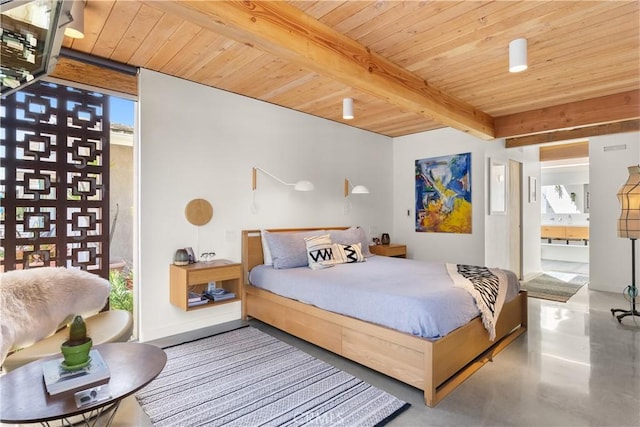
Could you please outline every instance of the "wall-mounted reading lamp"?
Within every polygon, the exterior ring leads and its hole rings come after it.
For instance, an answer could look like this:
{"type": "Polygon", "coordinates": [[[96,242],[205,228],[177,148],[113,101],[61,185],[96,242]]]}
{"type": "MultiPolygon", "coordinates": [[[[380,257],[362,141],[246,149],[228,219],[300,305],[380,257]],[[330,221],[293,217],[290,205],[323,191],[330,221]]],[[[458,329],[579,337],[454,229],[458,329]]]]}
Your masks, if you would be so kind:
{"type": "Polygon", "coordinates": [[[252,170],[252,190],[256,190],[257,186],[257,172],[258,170],[267,175],[273,179],[284,185],[294,187],[294,190],[299,191],[314,191],[314,185],[309,181],[305,180],[301,180],[295,183],[288,183],[280,179],[268,172],[263,169],[255,166],[252,170]]]}
{"type": "Polygon", "coordinates": [[[344,197],[348,197],[349,193],[354,194],[369,194],[369,192],[368,188],[363,185],[358,185],[354,186],[350,183],[348,179],[345,178],[344,183],[344,197]]]}

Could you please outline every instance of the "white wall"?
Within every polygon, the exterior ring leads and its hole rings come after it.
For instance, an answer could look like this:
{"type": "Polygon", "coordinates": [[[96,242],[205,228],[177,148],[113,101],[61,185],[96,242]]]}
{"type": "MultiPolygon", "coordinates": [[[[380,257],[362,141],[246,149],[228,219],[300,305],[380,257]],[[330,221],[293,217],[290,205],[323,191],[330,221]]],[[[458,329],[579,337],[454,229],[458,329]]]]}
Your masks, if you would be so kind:
{"type": "MultiPolygon", "coordinates": [[[[620,206],[615,194],[628,178],[627,167],[640,164],[640,132],[591,137],[589,141],[589,154],[590,160],[589,179],[591,195],[590,220],[590,289],[620,293],[627,285],[631,284],[631,240],[617,237],[616,222],[620,213],[620,206]],[[623,146],[627,147],[620,150],[604,151],[604,147],[623,146]]],[[[640,272],[638,260],[637,256],[636,271],[640,272]]],[[[637,255],[640,254],[640,248],[636,247],[637,255]]]]}
{"type": "MultiPolygon", "coordinates": [[[[540,200],[528,203],[528,176],[534,176],[541,183],[537,146],[505,150],[503,140],[487,142],[453,129],[443,129],[392,139],[340,124],[142,69],[140,76],[139,140],[135,148],[138,223],[136,236],[138,307],[140,339],[145,341],[239,318],[240,303],[187,313],[169,304],[168,267],[177,248],[191,246],[199,252],[215,251],[219,257],[240,261],[240,230],[254,228],[332,226],[357,224],[376,235],[389,231],[393,242],[407,243],[410,258],[485,265],[508,268],[508,216],[488,214],[487,166],[490,157],[506,162],[510,158],[523,163],[523,271],[525,278],[540,270],[540,200]],[[414,228],[414,161],[418,159],[466,152],[472,152],[473,234],[417,233],[414,228]],[[252,213],[251,169],[257,165],[290,183],[303,178],[315,182],[316,192],[297,193],[259,173],[255,200],[259,208],[257,214],[252,213]],[[192,198],[206,198],[214,207],[214,220],[198,229],[184,220],[184,207],[192,198]],[[343,178],[368,186],[373,194],[350,198],[350,211],[344,211],[343,178]]],[[[592,138],[590,142],[590,180],[593,204],[591,212],[591,288],[618,292],[630,282],[630,242],[616,237],[615,224],[619,209],[614,195],[627,176],[626,167],[640,161],[638,133],[592,138]],[[626,151],[603,152],[603,146],[627,144],[626,151]]]]}
{"type": "MultiPolygon", "coordinates": [[[[507,150],[509,158],[518,161],[522,164],[522,221],[521,225],[522,229],[522,264],[523,280],[527,280],[539,274],[542,270],[540,253],[541,249],[540,240],[540,231],[541,219],[540,215],[541,207],[540,187],[541,179],[541,172],[539,158],[539,148],[536,146],[526,146],[528,147],[511,148],[507,150]],[[533,201],[529,201],[529,177],[535,178],[537,198],[533,201]]],[[[492,241],[492,235],[487,232],[487,240],[492,241]]]]}
{"type": "Polygon", "coordinates": [[[138,225],[139,233],[136,239],[138,302],[140,340],[145,341],[240,318],[240,303],[186,312],[169,304],[169,267],[176,249],[189,246],[200,252],[215,251],[219,257],[241,262],[241,229],[259,228],[361,225],[367,230],[392,230],[392,167],[393,141],[389,138],[269,104],[142,69],[139,80],[139,141],[135,153],[138,170],[137,195],[138,225]],[[290,183],[305,178],[315,183],[316,191],[308,193],[296,192],[259,173],[256,195],[257,214],[252,213],[251,169],[255,165],[290,183]],[[184,220],[184,207],[192,198],[205,198],[214,206],[213,221],[199,229],[184,220]],[[349,213],[344,210],[343,182],[345,178],[368,187],[372,194],[365,196],[351,196],[349,213]]]}
{"type": "Polygon", "coordinates": [[[523,261],[522,266],[524,277],[530,276],[540,271],[540,200],[528,203],[528,176],[536,177],[539,188],[540,176],[539,152],[537,147],[528,147],[505,150],[503,139],[488,142],[450,128],[394,138],[394,157],[393,216],[394,226],[392,240],[408,244],[408,256],[415,259],[475,264],[510,269],[508,212],[504,215],[489,215],[489,205],[488,166],[490,158],[505,164],[511,159],[523,163],[522,192],[523,261]],[[473,217],[472,234],[428,233],[416,232],[414,225],[415,211],[414,168],[415,160],[466,152],[472,152],[472,195],[473,217]]]}
{"type": "MultiPolygon", "coordinates": [[[[436,130],[402,137],[394,138],[393,167],[394,174],[393,197],[393,217],[394,225],[391,240],[407,244],[408,256],[415,259],[481,265],[485,265],[485,215],[487,211],[485,188],[488,157],[492,147],[503,147],[503,141],[487,142],[450,128],[436,130]],[[436,233],[415,232],[415,160],[462,153],[471,152],[472,234],[436,233]]],[[[499,259],[504,261],[506,250],[501,246],[499,259]]],[[[506,223],[506,216],[495,217],[496,222],[506,223]]],[[[502,235],[499,240],[504,240],[502,235]]]]}
{"type": "Polygon", "coordinates": [[[544,170],[542,174],[542,181],[541,185],[563,185],[567,186],[572,185],[581,185],[589,183],[589,168],[588,164],[583,166],[575,166],[567,168],[549,168],[544,170]]]}

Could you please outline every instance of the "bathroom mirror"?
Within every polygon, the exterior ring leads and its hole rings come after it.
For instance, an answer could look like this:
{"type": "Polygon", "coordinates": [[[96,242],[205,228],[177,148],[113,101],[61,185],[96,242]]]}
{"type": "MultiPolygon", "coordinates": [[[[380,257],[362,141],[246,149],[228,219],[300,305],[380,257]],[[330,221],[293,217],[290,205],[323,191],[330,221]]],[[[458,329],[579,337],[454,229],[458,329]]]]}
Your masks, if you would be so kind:
{"type": "Polygon", "coordinates": [[[573,159],[560,160],[552,162],[541,162],[541,212],[545,214],[588,214],[590,201],[589,194],[589,165],[588,158],[579,158],[573,159]]]}
{"type": "Polygon", "coordinates": [[[544,185],[541,187],[542,199],[541,207],[543,213],[568,214],[589,213],[589,184],[566,184],[544,185]]]}
{"type": "Polygon", "coordinates": [[[494,215],[497,214],[506,214],[506,165],[507,164],[490,159],[489,163],[490,167],[489,178],[490,206],[490,214],[494,215]]]}

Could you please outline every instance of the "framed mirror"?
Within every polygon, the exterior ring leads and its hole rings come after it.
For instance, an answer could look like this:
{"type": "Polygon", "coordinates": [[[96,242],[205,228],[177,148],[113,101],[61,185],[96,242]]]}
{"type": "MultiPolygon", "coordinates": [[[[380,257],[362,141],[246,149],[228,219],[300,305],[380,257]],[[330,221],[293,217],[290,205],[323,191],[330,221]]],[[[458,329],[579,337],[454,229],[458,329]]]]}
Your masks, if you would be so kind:
{"type": "Polygon", "coordinates": [[[491,215],[502,214],[506,214],[506,187],[507,173],[506,164],[489,158],[489,197],[490,213],[491,215]]]}

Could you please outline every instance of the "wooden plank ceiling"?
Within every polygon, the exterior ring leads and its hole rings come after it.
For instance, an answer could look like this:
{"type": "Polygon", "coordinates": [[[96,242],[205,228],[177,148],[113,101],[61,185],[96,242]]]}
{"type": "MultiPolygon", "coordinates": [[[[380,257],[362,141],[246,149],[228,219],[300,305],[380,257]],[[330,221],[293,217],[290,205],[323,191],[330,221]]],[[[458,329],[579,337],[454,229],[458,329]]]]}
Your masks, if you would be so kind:
{"type": "MultiPolygon", "coordinates": [[[[182,78],[392,137],[449,126],[489,140],[542,134],[547,142],[551,131],[569,132],[617,124],[617,128],[637,129],[640,116],[640,3],[636,1],[334,1],[246,2],[87,0],[85,12],[85,38],[63,40],[69,49],[182,78]],[[522,37],[528,38],[528,69],[521,73],[508,73],[508,41],[522,37]],[[354,98],[355,119],[342,120],[342,98],[354,98]]],[[[55,75],[73,81],[91,81],[91,71],[62,59],[55,75]]],[[[93,82],[98,86],[134,93],[136,89],[98,75],[93,82]]]]}

